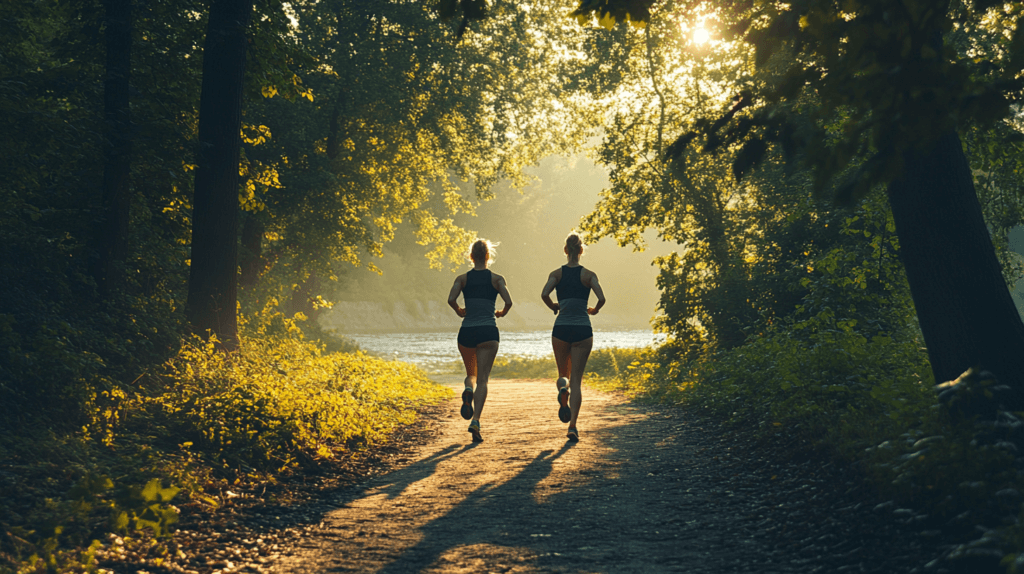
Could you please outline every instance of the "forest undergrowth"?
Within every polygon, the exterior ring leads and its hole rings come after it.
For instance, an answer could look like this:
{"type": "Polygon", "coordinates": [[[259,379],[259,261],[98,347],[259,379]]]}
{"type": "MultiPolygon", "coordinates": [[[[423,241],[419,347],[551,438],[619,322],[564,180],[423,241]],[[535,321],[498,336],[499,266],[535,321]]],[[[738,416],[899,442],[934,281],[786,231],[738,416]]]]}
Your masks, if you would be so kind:
{"type": "Polygon", "coordinates": [[[690,361],[680,360],[684,353],[670,342],[659,348],[595,352],[598,366],[587,381],[599,388],[621,391],[636,400],[675,404],[722,423],[729,432],[752,433],[766,444],[783,445],[791,456],[837,460],[858,469],[866,482],[878,493],[878,511],[892,513],[894,520],[915,525],[926,535],[952,541],[933,565],[943,562],[954,565],[954,571],[1023,571],[1024,537],[1019,510],[1024,484],[1018,452],[1020,421],[1017,414],[1003,411],[968,415],[956,406],[998,390],[998,383],[990,373],[971,371],[936,390],[930,378],[926,355],[913,339],[903,341],[880,337],[869,340],[843,325],[832,323],[802,340],[798,332],[780,330],[750,340],[743,346],[690,361]]]}
{"type": "MultiPolygon", "coordinates": [[[[633,400],[676,405],[720,423],[727,432],[752,433],[776,455],[837,461],[855,468],[877,495],[879,512],[893,513],[893,520],[913,524],[927,535],[953,541],[938,559],[964,571],[1023,571],[1024,533],[1017,514],[1024,485],[1014,442],[1020,423],[1015,413],[1001,412],[971,418],[952,415],[931,380],[926,355],[914,339],[864,338],[848,324],[826,319],[752,338],[741,347],[687,361],[687,353],[671,341],[657,348],[595,350],[588,361],[585,383],[598,389],[622,392],[633,400]]],[[[493,375],[508,378],[557,377],[552,356],[539,359],[514,357],[497,364],[493,375]]],[[[989,374],[970,371],[941,390],[958,394],[960,402],[969,401],[972,393],[983,395],[999,385],[989,374]]]]}
{"type": "Polygon", "coordinates": [[[232,491],[249,490],[260,484],[278,485],[290,477],[330,466],[335,460],[356,456],[386,442],[390,432],[415,420],[417,411],[450,395],[452,391],[429,380],[424,372],[410,364],[380,359],[359,351],[326,353],[321,344],[304,338],[296,321],[274,311],[245,321],[237,352],[219,353],[216,340],[186,339],[176,354],[129,385],[105,389],[78,433],[41,422],[0,432],[0,488],[5,493],[0,502],[0,573],[90,571],[126,552],[149,556],[141,563],[157,566],[178,550],[169,536],[184,507],[215,513],[232,491]]]}

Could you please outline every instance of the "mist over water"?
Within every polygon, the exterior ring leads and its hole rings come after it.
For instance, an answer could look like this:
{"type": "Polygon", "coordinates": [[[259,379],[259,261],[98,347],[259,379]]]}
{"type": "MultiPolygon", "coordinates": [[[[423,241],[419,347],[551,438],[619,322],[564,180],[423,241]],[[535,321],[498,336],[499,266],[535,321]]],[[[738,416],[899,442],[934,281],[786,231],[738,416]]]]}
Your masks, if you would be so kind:
{"type": "MultiPolygon", "coordinates": [[[[530,172],[537,180],[521,193],[500,183],[493,190],[495,199],[479,202],[476,216],[461,214],[455,223],[499,244],[492,270],[504,276],[515,304],[510,314],[498,324],[504,339],[506,330],[529,331],[549,330],[554,319],[539,298],[548,273],[566,262],[562,250],[567,233],[580,225],[581,218],[593,211],[602,190],[609,186],[606,172],[587,158],[548,158],[530,172]]],[[[456,275],[470,269],[468,262],[455,270],[431,270],[425,257],[426,247],[417,244],[407,228],[385,247],[385,257],[367,259],[382,270],[381,274],[351,267],[339,268],[339,290],[331,297],[336,307],[320,316],[321,324],[346,336],[369,333],[442,332],[453,341],[460,322],[445,301],[456,275]]],[[[632,246],[620,247],[608,237],[588,246],[580,263],[597,273],[609,303],[593,321],[595,329],[650,332],[650,323],[655,314],[660,294],[655,285],[658,269],[651,264],[655,257],[669,253],[677,246],[662,242],[650,231],[643,236],[648,243],[646,251],[635,251],[632,246]]],[[[477,203],[473,191],[467,188],[462,195],[477,203]]]]}

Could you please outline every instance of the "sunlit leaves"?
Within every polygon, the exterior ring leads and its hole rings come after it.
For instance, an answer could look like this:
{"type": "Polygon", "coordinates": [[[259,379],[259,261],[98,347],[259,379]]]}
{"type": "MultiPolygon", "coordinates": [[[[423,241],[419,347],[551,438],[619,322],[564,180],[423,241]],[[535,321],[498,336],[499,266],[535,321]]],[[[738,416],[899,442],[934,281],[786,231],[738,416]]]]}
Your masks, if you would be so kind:
{"type": "MultiPolygon", "coordinates": [[[[773,219],[776,206],[756,200],[756,188],[740,182],[729,173],[733,154],[742,157],[742,170],[749,170],[769,151],[766,145],[755,143],[744,148],[723,146],[721,138],[700,138],[696,132],[685,144],[667,145],[666,138],[681,126],[696,125],[727,101],[728,88],[741,81],[749,69],[750,54],[720,41],[696,52],[677,14],[658,14],[646,27],[643,42],[634,44],[619,91],[613,122],[608,122],[598,159],[610,168],[611,187],[603,193],[596,210],[584,219],[583,228],[593,236],[612,236],[621,244],[643,245],[642,231],[654,229],[663,240],[679,243],[679,253],[655,261],[662,270],[657,283],[662,293],[658,326],[674,336],[712,346],[730,347],[743,341],[741,327],[766,310],[758,309],[758,296],[748,286],[754,265],[770,258],[755,244],[765,220],[773,219]]],[[[720,120],[720,127],[753,103],[748,93],[734,99],[729,117],[720,120]]],[[[728,128],[751,131],[757,126],[747,121],[728,128]]]]}
{"type": "Polygon", "coordinates": [[[1007,125],[998,125],[994,128],[986,130],[973,126],[965,132],[963,137],[965,150],[972,169],[975,186],[1007,284],[1012,289],[1024,275],[1024,258],[1009,249],[1009,230],[1024,221],[1024,184],[1019,176],[1024,168],[1024,141],[1014,127],[1007,125]]]}
{"type": "Polygon", "coordinates": [[[459,264],[466,232],[450,224],[456,214],[471,212],[475,198],[486,198],[493,183],[506,178],[519,187],[529,182],[523,170],[546,155],[579,148],[599,118],[583,88],[591,79],[585,58],[589,40],[583,32],[564,18],[564,8],[557,2],[496,2],[487,7],[486,15],[456,43],[451,25],[444,18],[477,18],[482,2],[401,3],[335,0],[295,4],[299,42],[318,60],[318,66],[303,73],[303,83],[318,94],[312,106],[282,106],[272,99],[262,101],[275,137],[246,154],[272,166],[276,155],[287,155],[289,166],[276,165],[283,188],[268,191],[268,230],[278,232],[279,239],[268,246],[277,258],[271,273],[300,282],[311,275],[329,275],[337,262],[364,263],[409,222],[418,241],[429,243],[428,262],[436,268],[459,264]]]}
{"type": "MultiPolygon", "coordinates": [[[[301,340],[294,321],[268,307],[263,314],[245,319],[239,351],[229,360],[211,345],[192,339],[164,367],[169,383],[152,396],[141,398],[140,408],[182,437],[193,439],[196,448],[235,466],[241,464],[260,469],[275,470],[294,465],[299,461],[329,458],[347,449],[375,443],[384,439],[395,426],[413,421],[416,408],[449,395],[449,389],[431,383],[419,369],[408,364],[386,361],[360,353],[324,355],[316,344],[301,340]]],[[[137,495],[143,500],[166,500],[173,492],[152,483],[137,495]]]]}
{"type": "Polygon", "coordinates": [[[271,137],[271,133],[268,127],[264,125],[243,125],[241,136],[242,141],[251,145],[259,145],[264,143],[271,137]]]}
{"type": "MultiPolygon", "coordinates": [[[[925,146],[939,134],[972,121],[988,125],[1010,114],[1009,102],[1017,97],[1024,44],[1019,23],[1021,8],[1007,4],[1001,13],[989,2],[975,3],[974,10],[923,0],[912,0],[898,4],[871,0],[844,3],[841,7],[822,1],[778,5],[759,1],[745,7],[737,6],[735,31],[755,48],[758,79],[751,94],[758,106],[745,115],[762,129],[752,134],[726,130],[721,122],[710,122],[696,128],[706,139],[738,144],[749,138],[779,143],[796,154],[786,154],[814,170],[816,191],[824,192],[841,173],[865,159],[856,182],[841,187],[847,200],[861,197],[875,185],[893,180],[900,172],[902,155],[925,146]],[[978,58],[979,53],[991,53],[991,58],[978,58]],[[1004,35],[989,31],[1002,27],[1004,35]]],[[[694,138],[681,137],[671,151],[677,153],[694,138]]]]}
{"type": "Polygon", "coordinates": [[[628,22],[637,27],[644,27],[650,19],[651,15],[650,10],[656,0],[580,0],[579,6],[571,14],[581,25],[586,23],[592,18],[597,18],[598,24],[610,31],[615,24],[621,22],[628,22]]]}

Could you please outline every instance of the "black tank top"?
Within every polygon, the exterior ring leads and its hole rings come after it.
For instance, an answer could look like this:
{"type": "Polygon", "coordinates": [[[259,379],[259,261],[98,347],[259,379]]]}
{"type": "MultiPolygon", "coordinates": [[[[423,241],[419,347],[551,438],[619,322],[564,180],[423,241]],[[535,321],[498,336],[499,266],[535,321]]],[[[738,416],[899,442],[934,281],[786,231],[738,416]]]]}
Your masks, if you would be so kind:
{"type": "Polygon", "coordinates": [[[465,304],[466,314],[461,325],[468,327],[473,326],[496,326],[494,314],[496,298],[500,292],[492,286],[492,275],[490,270],[469,270],[466,277],[466,284],[462,291],[465,304]]]}
{"type": "Polygon", "coordinates": [[[590,318],[587,312],[587,305],[590,294],[591,288],[583,285],[581,280],[582,266],[571,267],[562,265],[562,274],[556,289],[560,310],[555,320],[555,325],[565,325],[590,326],[590,318]]]}
{"type": "Polygon", "coordinates": [[[583,285],[581,280],[582,266],[570,267],[563,264],[561,278],[556,287],[557,298],[560,303],[565,299],[573,298],[580,299],[587,301],[591,292],[591,288],[583,285]]]}

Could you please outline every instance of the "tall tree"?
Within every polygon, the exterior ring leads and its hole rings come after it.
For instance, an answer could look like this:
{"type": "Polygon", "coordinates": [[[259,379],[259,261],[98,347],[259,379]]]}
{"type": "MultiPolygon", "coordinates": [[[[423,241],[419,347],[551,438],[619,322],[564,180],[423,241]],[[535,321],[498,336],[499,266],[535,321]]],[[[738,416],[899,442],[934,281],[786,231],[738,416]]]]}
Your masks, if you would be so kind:
{"type": "Polygon", "coordinates": [[[970,366],[982,366],[1012,385],[1014,406],[1024,406],[1024,325],[1009,292],[986,225],[960,138],[952,130],[925,150],[907,153],[903,175],[888,186],[888,196],[902,249],[902,256],[915,306],[936,381],[953,380],[970,366]]]}
{"type": "MultiPolygon", "coordinates": [[[[772,143],[814,171],[817,191],[829,189],[832,181],[847,172],[836,193],[840,202],[860,198],[879,185],[887,185],[894,217],[910,285],[937,381],[949,380],[974,365],[989,369],[1014,389],[1009,407],[1024,408],[1024,327],[1005,285],[980,209],[968,164],[954,130],[974,120],[986,125],[1010,115],[1009,101],[1023,88],[1019,76],[1024,67],[1024,11],[1020,6],[981,0],[968,5],[941,0],[909,0],[896,4],[883,0],[843,3],[821,0],[782,4],[756,0],[726,4],[729,36],[741,37],[755,48],[757,72],[740,88],[727,113],[708,116],[699,128],[683,135],[669,148],[669,156],[679,159],[691,143],[705,141],[703,152],[739,147],[733,167],[740,175],[765,158],[772,143]],[[993,59],[979,58],[978,37],[986,33],[995,52],[993,59]],[[963,240],[950,241],[953,232],[963,240]]],[[[652,1],[614,0],[609,2],[582,1],[577,12],[584,20],[595,14],[603,21],[646,20],[652,1]]],[[[690,14],[704,8],[702,1],[674,6],[690,14]]]]}
{"type": "Polygon", "coordinates": [[[200,99],[197,162],[194,190],[191,264],[186,314],[194,331],[201,334],[212,333],[230,350],[237,344],[237,291],[240,131],[247,44],[246,32],[253,8],[253,0],[214,0],[210,9],[208,28],[203,57],[203,79],[200,99]]]}
{"type": "Polygon", "coordinates": [[[102,212],[97,222],[96,241],[98,252],[94,275],[101,293],[107,294],[122,283],[122,269],[128,253],[128,232],[130,207],[131,133],[129,91],[131,64],[132,26],[132,0],[104,0],[104,13],[106,57],[106,70],[104,84],[104,126],[102,200],[102,212]]]}

